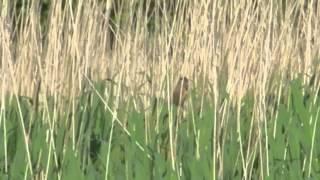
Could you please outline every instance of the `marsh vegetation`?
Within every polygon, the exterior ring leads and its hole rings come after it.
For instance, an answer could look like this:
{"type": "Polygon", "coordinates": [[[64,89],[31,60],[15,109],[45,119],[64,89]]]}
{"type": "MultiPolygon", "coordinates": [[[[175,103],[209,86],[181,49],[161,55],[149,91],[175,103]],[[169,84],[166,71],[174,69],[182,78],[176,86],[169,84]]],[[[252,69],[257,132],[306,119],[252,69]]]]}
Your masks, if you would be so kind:
{"type": "Polygon", "coordinates": [[[1,81],[0,142],[0,179],[240,179],[320,179],[319,101],[320,19],[319,1],[307,1],[273,0],[269,1],[249,0],[231,1],[227,0],[213,1],[127,0],[106,0],[41,1],[3,0],[1,5],[0,30],[0,77],[1,81]],[[175,85],[182,79],[189,79],[187,86],[182,83],[180,90],[187,95],[176,97],[175,85]]]}

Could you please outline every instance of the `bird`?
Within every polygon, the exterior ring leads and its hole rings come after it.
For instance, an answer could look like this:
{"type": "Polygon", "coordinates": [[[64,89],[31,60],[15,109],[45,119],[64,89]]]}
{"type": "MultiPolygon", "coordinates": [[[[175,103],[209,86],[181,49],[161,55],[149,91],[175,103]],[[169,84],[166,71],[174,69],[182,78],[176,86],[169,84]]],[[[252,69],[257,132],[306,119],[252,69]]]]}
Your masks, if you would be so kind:
{"type": "Polygon", "coordinates": [[[174,89],[172,96],[172,103],[177,106],[179,107],[180,106],[182,107],[187,97],[189,88],[189,79],[185,77],[180,77],[178,82],[177,83],[175,88],[174,89]]]}
{"type": "MultiPolygon", "coordinates": [[[[174,89],[171,97],[171,100],[168,102],[177,107],[183,107],[185,101],[187,97],[189,88],[189,79],[185,77],[180,77],[174,89]]],[[[153,97],[152,114],[155,114],[156,112],[159,100],[162,102],[159,98],[155,97],[154,99],[153,97]]],[[[167,113],[164,117],[165,120],[168,116],[168,114],[167,113]]]]}

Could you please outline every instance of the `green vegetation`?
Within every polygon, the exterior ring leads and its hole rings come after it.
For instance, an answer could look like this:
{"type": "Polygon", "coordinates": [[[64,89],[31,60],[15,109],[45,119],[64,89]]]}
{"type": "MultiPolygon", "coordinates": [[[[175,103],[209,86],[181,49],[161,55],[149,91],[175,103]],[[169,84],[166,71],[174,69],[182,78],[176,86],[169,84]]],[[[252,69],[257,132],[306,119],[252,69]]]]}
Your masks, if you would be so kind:
{"type": "MultiPolygon", "coordinates": [[[[96,83],[91,91],[81,93],[76,102],[74,115],[69,112],[57,112],[54,106],[49,104],[43,105],[40,111],[36,113],[26,97],[19,97],[5,100],[6,105],[2,112],[0,138],[1,156],[1,179],[45,178],[54,179],[104,179],[106,175],[112,179],[171,179],[212,179],[213,173],[213,138],[217,138],[218,143],[224,143],[218,159],[224,162],[224,171],[223,178],[228,179],[240,179],[246,174],[250,174],[248,178],[259,179],[263,176],[273,179],[279,178],[302,179],[311,177],[316,179],[320,177],[319,157],[320,148],[316,142],[320,142],[318,117],[320,108],[318,98],[311,94],[307,97],[301,93],[309,88],[302,88],[301,79],[297,79],[290,82],[289,92],[287,102],[280,103],[278,108],[273,107],[277,113],[277,117],[258,124],[262,130],[249,135],[250,130],[256,130],[249,126],[256,120],[251,118],[255,102],[250,94],[242,102],[241,113],[238,126],[236,119],[237,115],[236,108],[230,108],[226,125],[220,132],[215,132],[214,124],[218,123],[213,112],[213,105],[208,101],[204,101],[201,112],[191,109],[183,116],[174,116],[182,121],[177,129],[176,154],[175,163],[171,164],[169,125],[169,120],[166,112],[170,112],[169,107],[163,104],[154,115],[148,116],[146,112],[140,112],[134,109],[131,100],[115,108],[116,94],[111,94],[109,99],[103,100],[99,97],[105,89],[104,83],[96,83]],[[253,146],[264,146],[268,148],[256,150],[253,146]],[[264,161],[260,161],[258,157],[262,157],[264,161]],[[159,126],[155,128],[158,119],[159,126]],[[239,142],[244,143],[239,148],[239,142]],[[172,167],[174,164],[175,172],[172,167]]],[[[193,93],[192,102],[198,102],[197,97],[193,93]]],[[[179,113],[177,108],[173,108],[173,114],[179,113]]]]}
{"type": "Polygon", "coordinates": [[[319,96],[320,14],[318,1],[267,1],[245,0],[239,2],[206,0],[202,1],[138,0],[85,0],[53,1],[3,0],[0,5],[0,179],[139,179],[303,179],[320,179],[320,146],[319,121],[320,101],[319,96]],[[190,83],[185,88],[188,95],[183,105],[178,107],[172,103],[176,81],[182,77],[190,83]]]}

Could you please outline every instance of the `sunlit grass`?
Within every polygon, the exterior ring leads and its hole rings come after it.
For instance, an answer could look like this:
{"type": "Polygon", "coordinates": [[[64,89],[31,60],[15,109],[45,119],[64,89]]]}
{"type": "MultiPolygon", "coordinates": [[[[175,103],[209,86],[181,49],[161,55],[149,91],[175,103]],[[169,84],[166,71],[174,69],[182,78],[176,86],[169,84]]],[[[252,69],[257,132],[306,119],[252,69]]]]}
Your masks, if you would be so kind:
{"type": "Polygon", "coordinates": [[[102,2],[94,0],[69,2],[58,1],[46,2],[27,1],[23,4],[6,0],[1,7],[0,46],[1,111],[0,116],[0,179],[205,179],[275,179],[279,177],[294,179],[319,178],[318,120],[319,108],[318,95],[319,87],[319,13],[316,4],[296,2],[276,1],[265,2],[243,1],[236,3],[228,1],[176,1],[175,5],[166,1],[112,1],[102,2]],[[186,77],[191,81],[187,99],[182,107],[171,104],[172,92],[179,77],[186,77]]]}

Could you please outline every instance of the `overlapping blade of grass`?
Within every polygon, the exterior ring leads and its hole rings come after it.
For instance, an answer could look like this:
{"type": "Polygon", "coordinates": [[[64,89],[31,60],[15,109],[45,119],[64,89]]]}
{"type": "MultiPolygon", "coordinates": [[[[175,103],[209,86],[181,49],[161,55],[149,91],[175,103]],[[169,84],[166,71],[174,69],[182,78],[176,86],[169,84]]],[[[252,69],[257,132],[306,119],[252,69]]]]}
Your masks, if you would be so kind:
{"type": "MultiPolygon", "coordinates": [[[[120,126],[114,126],[111,142],[107,139],[110,132],[112,115],[107,112],[103,104],[99,104],[100,98],[95,93],[89,92],[90,96],[85,94],[78,100],[76,115],[77,124],[78,129],[76,150],[72,150],[72,145],[64,142],[72,140],[70,135],[66,135],[63,128],[58,128],[54,139],[56,146],[55,151],[58,157],[58,165],[53,160],[50,165],[46,164],[49,158],[56,158],[49,153],[49,145],[46,140],[48,127],[41,119],[41,113],[31,122],[30,145],[34,175],[47,171],[49,177],[58,172],[63,177],[71,177],[84,178],[88,177],[103,178],[105,164],[108,154],[108,149],[111,148],[110,157],[109,178],[118,177],[126,178],[131,177],[138,179],[147,179],[151,177],[174,178],[180,177],[201,178],[212,178],[212,145],[214,116],[213,105],[206,97],[200,114],[198,110],[190,111],[180,122],[177,134],[178,138],[177,145],[177,156],[176,163],[180,173],[172,171],[170,161],[166,160],[166,154],[159,151],[157,143],[145,144],[145,114],[134,109],[126,109],[126,106],[119,107],[118,112],[127,113],[127,129],[130,133],[129,137],[120,126]],[[146,155],[137,145],[137,141],[152,155],[150,160],[146,155]]],[[[310,175],[315,174],[317,161],[311,157],[311,153],[316,154],[320,151],[316,145],[311,149],[312,144],[317,140],[315,128],[317,125],[315,120],[305,121],[300,118],[305,114],[298,114],[306,110],[306,106],[311,107],[311,111],[306,116],[316,118],[316,107],[304,103],[301,88],[301,81],[293,81],[291,88],[290,105],[279,104],[276,135],[269,139],[270,177],[276,177],[288,174],[292,177],[306,177],[306,170],[310,171],[310,175]]],[[[225,178],[239,178],[243,176],[243,167],[240,159],[239,138],[242,138],[244,153],[248,149],[253,105],[253,98],[248,96],[243,99],[240,137],[238,135],[236,129],[236,112],[231,108],[228,118],[228,128],[224,129],[226,136],[222,139],[218,139],[219,143],[223,140],[223,170],[225,178]]],[[[25,166],[21,166],[21,158],[25,159],[24,141],[19,126],[15,126],[15,120],[7,122],[7,128],[8,146],[11,177],[23,177],[26,172],[27,162],[23,161],[25,166]]],[[[33,117],[31,113],[32,109],[28,102],[21,102],[22,111],[25,121],[33,117]],[[24,112],[23,108],[29,109],[24,112]]],[[[14,104],[8,104],[6,115],[10,115],[13,119],[19,117],[14,104]]],[[[163,134],[168,125],[165,119],[164,124],[160,126],[159,134],[163,134]]],[[[268,132],[273,134],[273,125],[270,121],[268,132]]],[[[253,168],[252,175],[257,176],[258,168],[253,168]]],[[[96,86],[97,90],[102,93],[104,87],[96,86]]],[[[193,95],[192,99],[197,103],[197,97],[193,95]]],[[[54,105],[48,108],[53,109],[54,105]]],[[[163,114],[164,119],[167,114],[163,114]]],[[[156,131],[149,131],[155,133],[156,131]]]]}
{"type": "MultiPolygon", "coordinates": [[[[306,81],[306,77],[290,82],[289,87],[285,86],[280,99],[289,99],[273,109],[279,116],[269,116],[263,112],[270,120],[264,117],[258,119],[266,122],[256,123],[256,115],[263,102],[256,101],[253,95],[264,82],[256,81],[265,67],[270,74],[278,72],[289,77],[273,81],[288,81],[298,73],[309,73],[311,62],[319,48],[319,26],[317,9],[310,3],[288,1],[274,2],[240,3],[209,1],[194,2],[188,1],[109,1],[105,2],[93,0],[72,2],[56,1],[52,3],[26,2],[21,5],[19,0],[10,1],[4,0],[0,26],[2,50],[0,54],[1,63],[0,68],[3,98],[6,93],[16,89],[15,94],[31,95],[34,76],[41,76],[43,81],[42,104],[38,112],[32,112],[32,107],[20,97],[16,98],[19,104],[14,104],[14,100],[7,101],[0,124],[1,149],[5,149],[1,155],[0,160],[4,167],[0,167],[1,173],[8,170],[12,174],[29,178],[27,167],[38,177],[63,177],[71,172],[79,173],[80,178],[85,176],[99,179],[107,177],[126,179],[132,177],[138,179],[153,177],[166,179],[211,178],[210,174],[222,173],[220,178],[265,178],[264,163],[270,163],[270,177],[316,178],[319,173],[318,120],[319,104],[315,102],[317,95],[311,93],[309,99],[301,82],[306,81]],[[231,93],[223,113],[215,111],[212,102],[204,102],[201,115],[197,115],[197,105],[187,110],[187,117],[180,116],[179,111],[165,105],[157,109],[156,117],[143,117],[148,113],[136,111],[130,102],[122,101],[133,94],[126,92],[109,93],[106,98],[96,95],[113,89],[96,82],[89,93],[78,91],[78,82],[82,81],[79,75],[92,71],[93,79],[106,78],[119,79],[120,64],[124,64],[124,85],[134,90],[136,84],[142,84],[135,74],[139,71],[143,73],[151,67],[151,88],[142,85],[139,89],[161,95],[162,90],[158,85],[166,74],[172,71],[174,76],[182,74],[192,76],[197,83],[200,76],[210,77],[210,82],[201,84],[205,90],[214,83],[215,69],[219,69],[219,81],[217,94],[231,93]],[[237,101],[237,91],[248,95],[238,104],[239,116],[232,104],[237,101]],[[173,132],[172,127],[177,119],[185,120],[173,132]],[[72,101],[72,110],[57,107],[72,101]],[[266,124],[269,137],[262,135],[262,124],[266,124]],[[259,152],[250,146],[254,142],[260,146],[259,152]],[[19,164],[25,168],[17,167],[19,158],[28,159],[19,164]],[[119,105],[114,101],[119,95],[123,97],[119,105]],[[264,150],[269,153],[269,161],[265,161],[264,150]],[[8,66],[13,77],[7,80],[8,66]],[[267,62],[268,66],[259,66],[260,61],[267,62]],[[31,159],[19,153],[30,153],[31,159]],[[172,153],[176,142],[176,157],[172,153]],[[39,12],[48,9],[40,18],[39,12]],[[105,167],[110,157],[110,167],[105,167]],[[251,133],[258,128],[258,135],[251,133]],[[51,5],[42,8],[40,4],[51,5]],[[161,144],[168,149],[161,150],[161,144]],[[108,27],[111,19],[112,28],[108,27]],[[61,167],[72,170],[65,171],[61,167]],[[253,141],[257,136],[258,142],[253,141]]],[[[205,96],[191,101],[195,102],[210,98],[205,96]]]]}
{"type": "Polygon", "coordinates": [[[24,130],[22,125],[18,119],[23,118],[27,122],[21,122],[24,123],[24,127],[28,127],[26,125],[30,119],[30,115],[28,109],[29,108],[27,102],[23,98],[17,97],[18,98],[13,100],[9,102],[8,110],[9,112],[5,118],[7,125],[8,130],[7,132],[8,142],[7,140],[8,153],[10,168],[10,173],[9,177],[17,178],[21,178],[25,176],[31,177],[27,170],[27,159],[26,144],[24,143],[29,143],[29,140],[24,138],[31,138],[29,137],[25,137],[24,130]],[[21,115],[19,112],[19,107],[21,107],[21,115]]]}
{"type": "Polygon", "coordinates": [[[81,168],[81,162],[79,154],[77,154],[73,151],[71,146],[69,145],[67,145],[63,163],[61,170],[62,170],[62,178],[65,179],[77,179],[84,180],[85,178],[84,174],[81,168]]]}
{"type": "MultiPolygon", "coordinates": [[[[196,133],[190,135],[196,140],[197,148],[196,153],[200,153],[197,155],[195,155],[191,162],[189,167],[191,171],[191,177],[203,179],[213,179],[213,173],[211,172],[213,168],[213,163],[216,163],[213,160],[217,154],[214,154],[213,149],[213,145],[215,136],[214,125],[215,121],[217,121],[214,114],[215,112],[215,108],[210,97],[205,97],[202,108],[202,117],[198,116],[196,120],[196,133]],[[192,166],[198,167],[193,169],[192,166]]],[[[193,145],[191,140],[190,144],[189,146],[193,145]]],[[[197,99],[194,100],[197,101],[197,99]]]]}
{"type": "Polygon", "coordinates": [[[316,129],[318,116],[317,115],[318,104],[311,104],[313,101],[304,101],[308,94],[303,95],[304,90],[308,91],[308,87],[303,88],[302,82],[301,78],[297,78],[290,83],[290,90],[291,94],[288,95],[290,100],[288,104],[280,104],[278,111],[278,117],[276,121],[277,125],[276,134],[274,138],[270,138],[270,149],[269,153],[270,158],[271,176],[275,177],[287,174],[292,178],[303,178],[310,177],[310,175],[315,173],[311,165],[316,160],[312,158],[311,154],[319,152],[319,148],[314,146],[316,129]]]}

